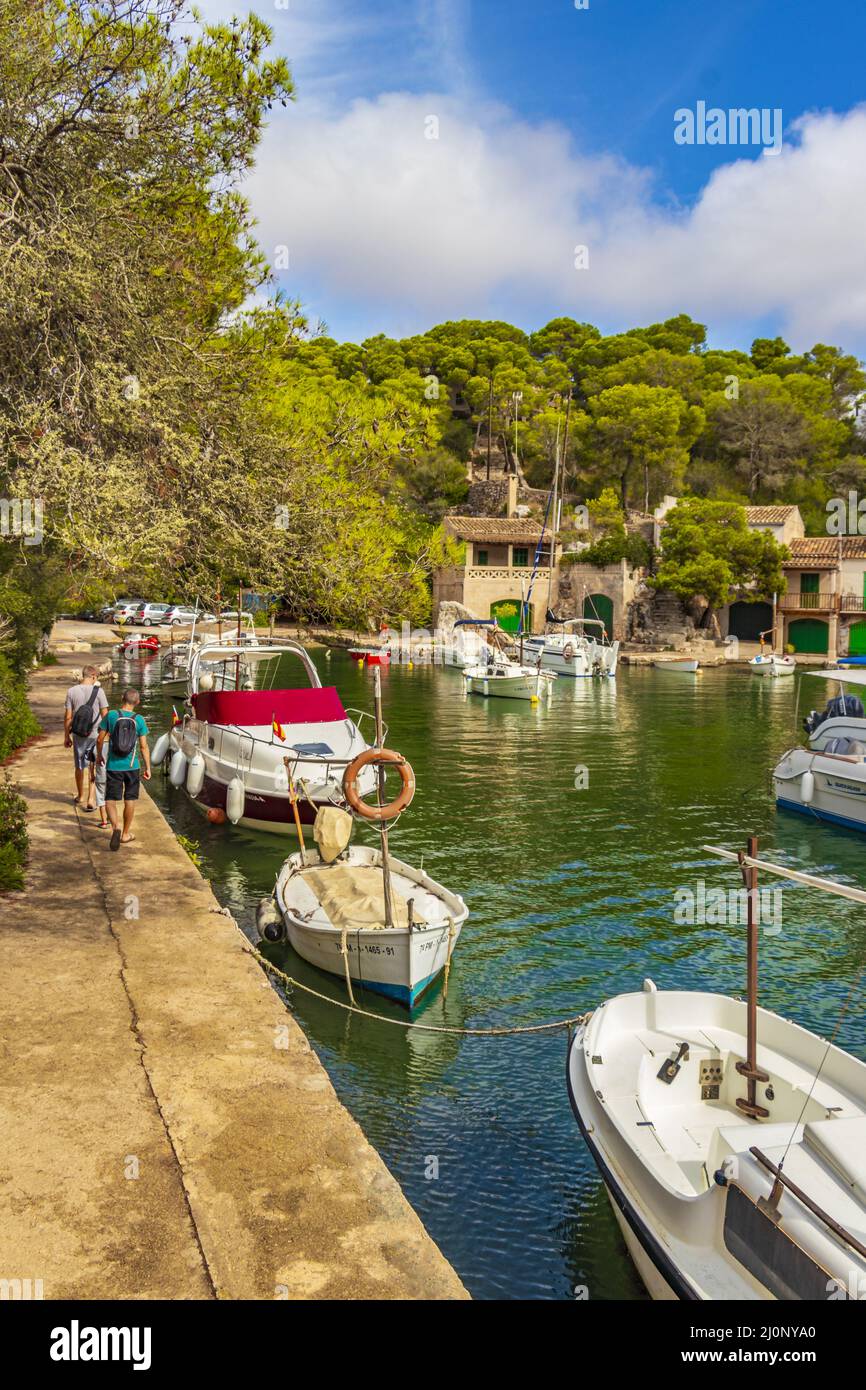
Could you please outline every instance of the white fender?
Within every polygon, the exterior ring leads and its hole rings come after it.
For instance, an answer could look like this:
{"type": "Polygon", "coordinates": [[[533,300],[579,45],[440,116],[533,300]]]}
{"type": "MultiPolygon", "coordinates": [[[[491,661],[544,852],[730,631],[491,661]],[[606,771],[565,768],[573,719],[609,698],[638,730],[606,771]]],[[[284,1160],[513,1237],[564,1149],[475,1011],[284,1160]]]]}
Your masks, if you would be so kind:
{"type": "Polygon", "coordinates": [[[804,805],[811,805],[814,796],[815,784],[814,774],[811,770],[807,770],[802,775],[800,781],[800,787],[801,799],[804,805]]]}
{"type": "Polygon", "coordinates": [[[243,815],[245,802],[245,789],[243,779],[236,775],[230,782],[228,786],[226,800],[226,813],[229,820],[236,825],[243,815]]]}
{"type": "Polygon", "coordinates": [[[189,762],[186,779],[186,789],[191,797],[197,797],[203,786],[206,768],[204,758],[200,752],[196,750],[189,762]]]}
{"type": "Polygon", "coordinates": [[[176,787],[181,787],[185,781],[188,759],[181,749],[176,749],[173,754],[170,766],[169,777],[171,784],[176,787]]]}
{"type": "Polygon", "coordinates": [[[167,732],[158,737],[154,746],[151,755],[151,761],[152,765],[157,766],[161,765],[164,761],[169,748],[170,740],[170,736],[167,732]]]}

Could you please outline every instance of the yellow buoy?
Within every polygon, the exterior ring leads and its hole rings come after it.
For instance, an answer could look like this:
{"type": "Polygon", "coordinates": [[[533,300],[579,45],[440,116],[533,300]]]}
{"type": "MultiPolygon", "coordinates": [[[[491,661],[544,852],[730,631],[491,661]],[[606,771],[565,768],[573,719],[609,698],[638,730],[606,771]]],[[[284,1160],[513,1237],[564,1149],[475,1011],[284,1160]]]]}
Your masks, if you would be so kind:
{"type": "Polygon", "coordinates": [[[536,695],[532,695],[530,698],[530,703],[538,703],[540,698],[536,695]]]}
{"type": "Polygon", "coordinates": [[[414,664],[411,660],[407,663],[408,669],[414,669],[414,664]]]}

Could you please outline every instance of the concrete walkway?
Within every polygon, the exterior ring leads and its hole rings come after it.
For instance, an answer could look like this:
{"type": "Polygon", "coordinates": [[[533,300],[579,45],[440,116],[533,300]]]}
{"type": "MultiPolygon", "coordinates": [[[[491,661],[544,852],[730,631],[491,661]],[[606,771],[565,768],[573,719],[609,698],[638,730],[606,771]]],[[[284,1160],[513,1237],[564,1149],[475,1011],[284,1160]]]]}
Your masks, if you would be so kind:
{"type": "Polygon", "coordinates": [[[152,801],[143,795],[136,820],[137,842],[113,854],[95,816],[72,808],[72,754],[63,748],[61,710],[70,667],[83,661],[79,654],[33,676],[32,704],[48,735],[28,748],[10,769],[29,805],[31,856],[26,892],[0,899],[0,1279],[42,1279],[45,1298],[390,1298],[466,1298],[464,1287],[428,1235],[389,1172],[341,1103],[303,1033],[272,988],[152,801]]]}

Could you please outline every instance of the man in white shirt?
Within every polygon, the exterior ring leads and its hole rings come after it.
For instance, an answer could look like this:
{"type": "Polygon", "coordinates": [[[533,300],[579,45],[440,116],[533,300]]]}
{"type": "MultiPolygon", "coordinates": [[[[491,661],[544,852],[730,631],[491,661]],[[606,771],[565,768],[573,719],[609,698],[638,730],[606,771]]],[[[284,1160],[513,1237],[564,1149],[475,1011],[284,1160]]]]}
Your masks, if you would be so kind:
{"type": "Polygon", "coordinates": [[[81,683],[71,686],[66,693],[64,724],[65,746],[73,748],[76,792],[74,803],[81,806],[86,811],[95,810],[95,755],[98,726],[108,710],[108,702],[104,692],[97,680],[97,670],[93,665],[83,668],[81,683]],[[88,800],[84,801],[84,775],[89,768],[88,800]]]}

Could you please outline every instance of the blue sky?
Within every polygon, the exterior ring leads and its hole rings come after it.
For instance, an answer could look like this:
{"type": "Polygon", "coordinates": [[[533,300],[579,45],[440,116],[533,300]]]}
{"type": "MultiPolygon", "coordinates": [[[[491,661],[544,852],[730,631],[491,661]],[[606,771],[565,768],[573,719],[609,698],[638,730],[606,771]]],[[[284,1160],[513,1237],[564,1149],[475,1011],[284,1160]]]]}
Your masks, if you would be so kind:
{"type": "MultiPolygon", "coordinates": [[[[585,10],[568,0],[291,0],[258,6],[294,71],[298,100],[272,122],[248,188],[267,254],[290,264],[278,281],[338,338],[410,333],[448,317],[500,316],[532,329],[560,312],[591,320],[608,332],[685,311],[708,323],[714,343],[747,346],[754,335],[781,332],[799,349],[823,339],[866,353],[866,280],[862,268],[866,207],[862,173],[866,161],[865,4],[854,0],[823,6],[804,0],[650,0],[591,0],[585,10]],[[757,145],[682,145],[674,141],[674,112],[706,103],[706,107],[782,109],[782,152],[768,156],[757,145]],[[587,247],[584,267],[574,264],[578,246],[587,247]]],[[[203,0],[207,18],[235,9],[226,0],[203,0]]]]}

